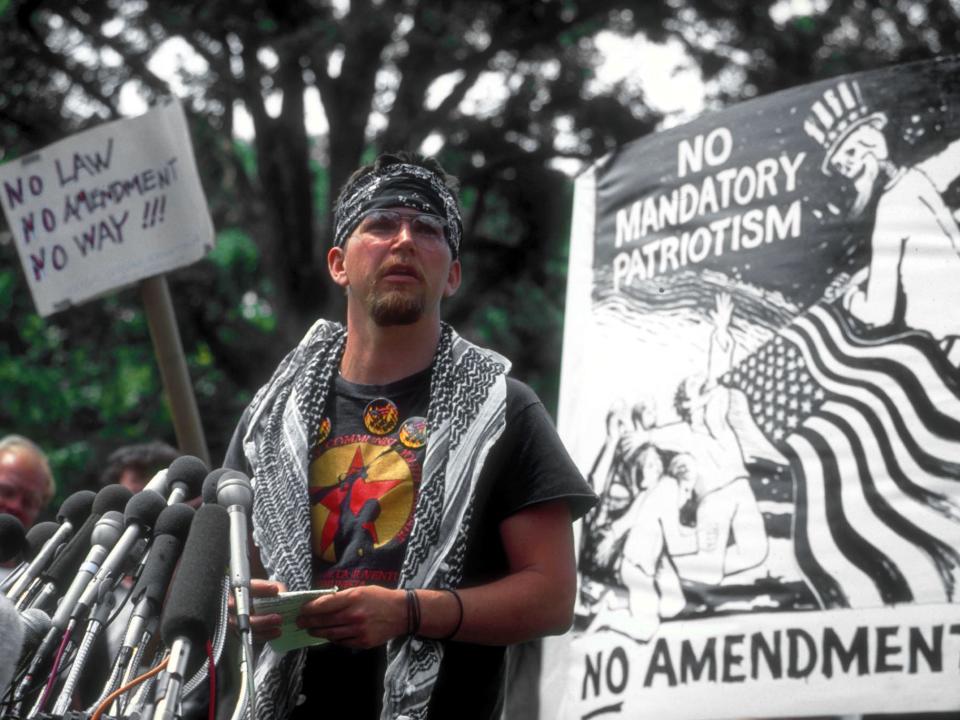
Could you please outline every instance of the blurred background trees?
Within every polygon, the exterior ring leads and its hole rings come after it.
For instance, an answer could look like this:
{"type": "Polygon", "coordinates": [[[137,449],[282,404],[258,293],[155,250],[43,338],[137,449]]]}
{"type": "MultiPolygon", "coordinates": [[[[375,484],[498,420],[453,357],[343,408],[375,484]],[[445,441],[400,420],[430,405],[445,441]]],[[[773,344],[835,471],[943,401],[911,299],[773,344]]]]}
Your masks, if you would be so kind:
{"type": "MultiPolygon", "coordinates": [[[[0,163],[105,120],[141,112],[155,99],[173,94],[182,99],[190,119],[195,152],[218,236],[212,256],[168,277],[211,455],[217,463],[243,406],[316,316],[340,317],[343,302],[326,278],[325,258],[331,234],[331,204],[350,171],[382,150],[417,149],[434,155],[461,180],[465,216],[464,285],[445,315],[467,337],[505,353],[553,410],[557,396],[573,174],[616,146],[691,115],[816,79],[959,51],[960,5],[956,0],[753,0],[533,0],[501,2],[454,0],[335,0],[286,3],[165,0],[0,0],[0,163]]],[[[0,433],[25,433],[50,450],[63,494],[93,482],[107,453],[121,444],[155,438],[175,443],[139,296],[133,288],[44,319],[36,316],[14,246],[0,224],[0,426],[0,433]]]]}

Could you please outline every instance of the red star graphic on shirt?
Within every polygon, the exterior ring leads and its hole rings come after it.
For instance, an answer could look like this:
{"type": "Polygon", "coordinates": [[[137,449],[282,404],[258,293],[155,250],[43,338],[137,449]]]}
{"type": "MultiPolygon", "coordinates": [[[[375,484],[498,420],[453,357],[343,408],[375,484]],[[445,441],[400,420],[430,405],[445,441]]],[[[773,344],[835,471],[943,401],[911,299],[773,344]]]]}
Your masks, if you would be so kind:
{"type": "MultiPolygon", "coordinates": [[[[365,464],[361,448],[357,446],[350,465],[346,472],[334,486],[327,488],[315,488],[310,492],[315,498],[319,496],[319,503],[328,509],[329,514],[322,527],[320,541],[321,553],[325,552],[333,542],[340,526],[343,503],[349,497],[349,510],[355,517],[359,514],[366,502],[372,499],[378,501],[390,491],[402,483],[404,478],[385,478],[371,479],[368,475],[370,466],[365,464]]],[[[380,543],[374,519],[363,523],[362,527],[369,533],[374,543],[380,543]]],[[[378,455],[371,461],[371,465],[377,461],[378,455]]]]}

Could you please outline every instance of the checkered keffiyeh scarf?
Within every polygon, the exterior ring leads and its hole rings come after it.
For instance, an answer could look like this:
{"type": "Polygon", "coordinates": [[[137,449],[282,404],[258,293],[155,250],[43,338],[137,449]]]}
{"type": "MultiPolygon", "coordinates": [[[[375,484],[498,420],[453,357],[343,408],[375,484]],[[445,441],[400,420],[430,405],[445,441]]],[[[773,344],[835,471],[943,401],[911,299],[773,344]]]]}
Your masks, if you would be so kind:
{"type": "MultiPolygon", "coordinates": [[[[506,377],[510,364],[504,357],[471,344],[444,324],[432,369],[428,415],[429,440],[414,515],[414,524],[400,574],[400,588],[449,588],[460,584],[472,513],[474,492],[486,454],[505,429],[506,377]]],[[[343,353],[347,333],[341,324],[319,320],[294,350],[281,362],[270,381],[258,391],[250,406],[250,422],[242,445],[251,468],[254,491],[253,535],[271,579],[284,582],[290,591],[311,588],[310,510],[307,485],[309,449],[321,421],[327,396],[343,353]]],[[[400,636],[388,644],[382,720],[424,720],[427,710],[443,654],[443,644],[435,640],[400,636]]],[[[300,692],[306,650],[277,655],[266,645],[257,661],[256,676],[258,718],[285,718],[291,713],[300,692]]]]}

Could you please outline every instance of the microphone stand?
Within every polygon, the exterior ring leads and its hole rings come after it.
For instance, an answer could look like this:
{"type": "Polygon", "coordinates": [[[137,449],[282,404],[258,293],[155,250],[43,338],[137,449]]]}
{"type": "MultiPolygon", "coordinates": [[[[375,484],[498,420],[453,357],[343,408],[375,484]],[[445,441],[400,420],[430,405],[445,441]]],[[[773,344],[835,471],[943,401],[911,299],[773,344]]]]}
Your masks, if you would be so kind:
{"type": "MultiPolygon", "coordinates": [[[[214,635],[212,640],[214,664],[219,663],[222,656],[228,629],[228,608],[227,601],[230,591],[230,581],[228,577],[223,578],[220,594],[221,600],[214,635]]],[[[128,702],[124,704],[122,711],[123,717],[133,717],[139,712],[139,720],[149,720],[148,712],[153,712],[149,707],[153,688],[158,678],[151,678],[140,686],[128,702]]],[[[206,680],[208,672],[206,663],[202,663],[200,667],[185,685],[181,693],[181,697],[189,696],[193,692],[206,680]]],[[[128,676],[124,680],[124,685],[132,678],[135,672],[136,664],[131,663],[128,667],[128,676]]],[[[154,664],[162,660],[163,652],[158,652],[154,664]]],[[[245,697],[241,693],[241,700],[245,697]]]]}
{"type": "Polygon", "coordinates": [[[180,715],[179,709],[190,652],[190,641],[183,637],[178,637],[171,644],[168,664],[157,685],[154,701],[145,707],[141,720],[173,720],[180,715]]]}
{"type": "Polygon", "coordinates": [[[146,646],[152,638],[158,621],[156,617],[148,616],[149,600],[143,599],[135,608],[120,648],[111,670],[110,675],[98,699],[88,708],[88,712],[93,712],[111,694],[118,688],[133,678],[145,651],[146,646]]]}
{"type": "MultiPolygon", "coordinates": [[[[117,701],[119,710],[116,716],[143,718],[150,700],[153,696],[153,692],[157,680],[156,675],[140,684],[129,698],[124,702],[117,701]]],[[[136,676],[139,663],[131,662],[128,666],[122,684],[126,685],[136,676]]],[[[154,666],[160,663],[168,654],[166,650],[159,647],[153,656],[153,661],[149,666],[154,666]]],[[[146,651],[146,647],[142,646],[137,649],[137,656],[142,658],[146,651]]]]}
{"type": "MultiPolygon", "coordinates": [[[[256,718],[256,705],[254,681],[254,670],[255,662],[252,633],[250,621],[249,570],[246,570],[246,583],[242,582],[243,572],[232,568],[231,577],[235,600],[237,627],[241,644],[241,682],[246,694],[241,692],[231,720],[240,720],[247,706],[250,711],[250,718],[256,718]]],[[[246,537],[237,537],[242,531],[241,524],[230,523],[231,541],[233,546],[245,547],[246,537]]],[[[232,514],[237,506],[228,509],[232,514]]],[[[241,562],[234,565],[246,565],[241,562]]]]}
{"type": "MultiPolygon", "coordinates": [[[[226,507],[230,518],[229,530],[230,544],[230,583],[234,593],[236,622],[241,644],[241,677],[251,718],[256,718],[256,705],[254,681],[254,657],[252,631],[250,624],[250,572],[247,545],[247,519],[253,504],[253,494],[249,479],[240,472],[230,471],[220,478],[217,489],[217,502],[226,507]]],[[[231,720],[240,720],[244,711],[243,693],[241,692],[231,720]]]]}
{"type": "Polygon", "coordinates": [[[0,594],[7,595],[7,591],[11,588],[24,573],[30,563],[25,562],[21,562],[9,575],[0,582],[0,594]]]}
{"type": "MultiPolygon", "coordinates": [[[[65,659],[72,653],[75,643],[73,639],[78,623],[77,619],[71,618],[61,638],[47,678],[46,683],[32,708],[26,715],[28,719],[36,716],[43,710],[56,682],[60,669],[63,665],[65,659]]],[[[33,681],[34,677],[42,667],[44,655],[39,650],[19,687],[15,700],[23,700],[33,681]]],[[[52,627],[43,641],[41,648],[51,641],[55,644],[59,635],[56,627],[52,627]]]]}
{"type": "Polygon", "coordinates": [[[16,602],[16,609],[22,611],[30,607],[34,607],[46,611],[50,610],[45,607],[50,598],[55,597],[56,589],[54,585],[50,583],[44,584],[40,578],[36,578],[21,592],[16,602]]]}
{"type": "Polygon", "coordinates": [[[6,597],[13,599],[21,595],[35,581],[42,570],[51,562],[60,546],[70,537],[74,529],[73,523],[65,520],[49,539],[44,544],[34,558],[10,587],[5,589],[6,597]]]}
{"type": "Polygon", "coordinates": [[[106,597],[96,606],[96,610],[88,620],[85,629],[84,635],[60,694],[52,709],[52,715],[62,716],[69,710],[74,692],[94,643],[101,629],[108,619],[113,606],[112,593],[108,592],[106,597]]]}

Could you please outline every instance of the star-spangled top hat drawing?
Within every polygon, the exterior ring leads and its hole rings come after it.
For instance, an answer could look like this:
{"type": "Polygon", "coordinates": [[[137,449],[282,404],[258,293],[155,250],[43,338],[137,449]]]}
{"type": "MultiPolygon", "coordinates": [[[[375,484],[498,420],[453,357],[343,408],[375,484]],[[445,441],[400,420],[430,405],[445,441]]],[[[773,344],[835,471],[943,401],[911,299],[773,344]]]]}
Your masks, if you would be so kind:
{"type": "Polygon", "coordinates": [[[857,128],[870,121],[880,130],[886,125],[887,117],[883,112],[871,112],[864,101],[858,83],[854,80],[842,80],[825,89],[820,98],[814,102],[804,124],[804,130],[808,135],[826,149],[820,170],[825,174],[831,175],[830,161],[834,153],[846,137],[857,128]]]}

